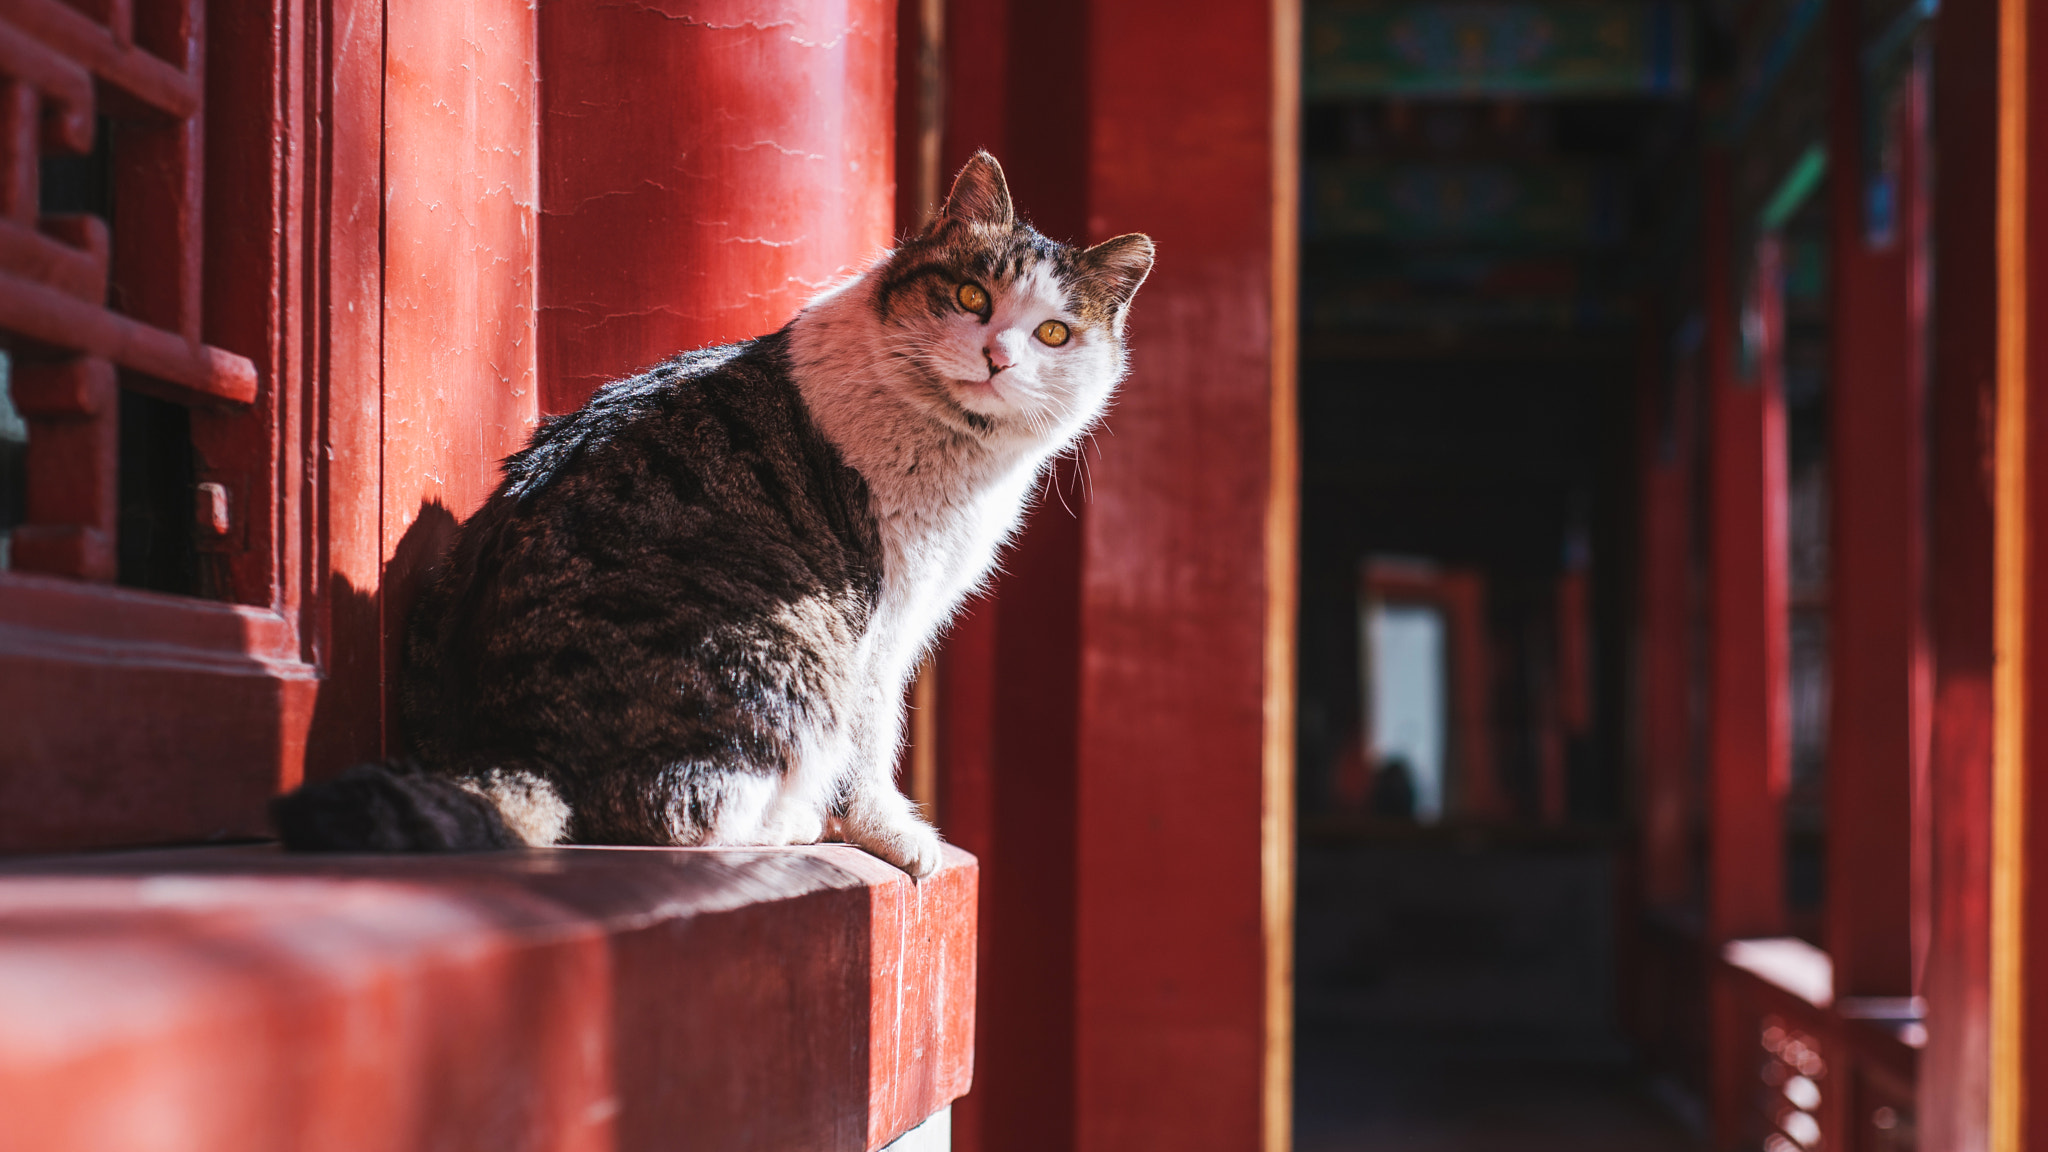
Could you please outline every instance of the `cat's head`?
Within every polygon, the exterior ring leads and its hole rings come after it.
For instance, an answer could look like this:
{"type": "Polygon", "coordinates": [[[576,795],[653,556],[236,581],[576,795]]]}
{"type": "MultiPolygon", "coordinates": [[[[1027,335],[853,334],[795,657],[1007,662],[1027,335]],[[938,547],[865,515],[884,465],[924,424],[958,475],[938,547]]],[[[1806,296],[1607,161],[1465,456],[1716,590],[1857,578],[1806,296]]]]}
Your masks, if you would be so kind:
{"type": "Polygon", "coordinates": [[[1072,435],[1099,414],[1124,371],[1124,323],[1129,303],[1153,265],[1154,245],[1144,234],[1122,235],[1084,250],[1052,241],[1016,218],[1001,166],[984,151],[970,159],[956,179],[945,206],[920,235],[895,251],[879,270],[873,298],[893,354],[908,361],[920,400],[942,421],[979,435],[1022,435],[1035,440],[1072,435]]]}

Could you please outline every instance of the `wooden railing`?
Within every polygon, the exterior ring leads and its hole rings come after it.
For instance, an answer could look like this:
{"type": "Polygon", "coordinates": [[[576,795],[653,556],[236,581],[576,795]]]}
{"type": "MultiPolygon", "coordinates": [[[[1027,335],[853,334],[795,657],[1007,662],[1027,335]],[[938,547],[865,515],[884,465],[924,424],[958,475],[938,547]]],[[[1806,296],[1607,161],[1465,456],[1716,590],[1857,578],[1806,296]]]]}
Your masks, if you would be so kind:
{"type": "Polygon", "coordinates": [[[1776,1152],[1901,1152],[1918,1147],[1915,1095],[1920,1050],[1926,1038],[1919,1001],[1908,998],[1835,998],[1831,961],[1820,949],[1795,938],[1732,941],[1721,948],[1715,999],[1727,1043],[1717,1057],[1725,1064],[1716,1070],[1724,1132],[1736,1138],[1723,1146],[1776,1152]]]}

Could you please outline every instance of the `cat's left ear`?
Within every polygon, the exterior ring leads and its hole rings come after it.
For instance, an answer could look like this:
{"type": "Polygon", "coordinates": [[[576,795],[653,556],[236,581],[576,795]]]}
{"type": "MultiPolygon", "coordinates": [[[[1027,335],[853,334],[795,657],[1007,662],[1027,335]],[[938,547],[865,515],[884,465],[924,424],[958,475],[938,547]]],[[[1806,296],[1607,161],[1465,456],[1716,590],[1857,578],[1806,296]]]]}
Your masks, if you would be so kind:
{"type": "Polygon", "coordinates": [[[1151,270],[1155,254],[1154,243],[1144,234],[1133,233],[1112,238],[1083,251],[1078,258],[1090,281],[1108,292],[1113,310],[1119,317],[1151,270]]]}
{"type": "Polygon", "coordinates": [[[1015,216],[1006,180],[1000,165],[987,151],[978,151],[967,162],[957,176],[939,218],[948,218],[1007,231],[1014,226],[1015,216]]]}

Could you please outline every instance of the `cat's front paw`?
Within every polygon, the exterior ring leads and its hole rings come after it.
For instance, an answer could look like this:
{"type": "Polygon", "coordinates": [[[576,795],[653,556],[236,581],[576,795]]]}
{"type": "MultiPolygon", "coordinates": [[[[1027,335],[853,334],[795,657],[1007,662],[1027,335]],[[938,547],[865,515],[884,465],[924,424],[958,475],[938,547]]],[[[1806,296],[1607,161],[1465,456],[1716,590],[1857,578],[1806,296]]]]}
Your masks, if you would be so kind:
{"type": "Polygon", "coordinates": [[[914,879],[920,880],[936,872],[943,863],[942,841],[935,830],[920,822],[901,825],[854,838],[855,843],[872,854],[902,869],[914,879]]]}

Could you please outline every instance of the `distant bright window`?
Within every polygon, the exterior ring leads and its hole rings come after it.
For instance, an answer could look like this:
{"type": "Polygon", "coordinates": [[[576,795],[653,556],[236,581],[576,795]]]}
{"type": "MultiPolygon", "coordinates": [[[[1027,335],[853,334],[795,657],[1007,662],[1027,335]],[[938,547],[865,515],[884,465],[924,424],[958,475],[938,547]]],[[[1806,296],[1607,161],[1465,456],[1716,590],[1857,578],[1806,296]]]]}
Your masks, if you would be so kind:
{"type": "Polygon", "coordinates": [[[1371,601],[1365,606],[1362,622],[1365,658],[1365,710],[1368,714],[1376,799],[1401,788],[1394,775],[1405,772],[1412,797],[1412,816],[1419,823],[1434,823],[1442,816],[1448,725],[1446,623],[1443,612],[1432,606],[1371,601]]]}

